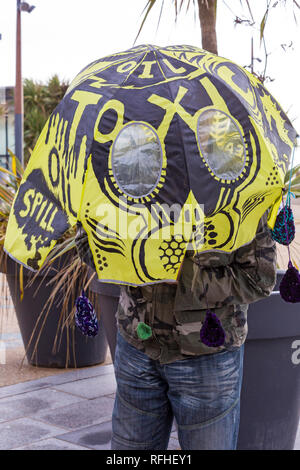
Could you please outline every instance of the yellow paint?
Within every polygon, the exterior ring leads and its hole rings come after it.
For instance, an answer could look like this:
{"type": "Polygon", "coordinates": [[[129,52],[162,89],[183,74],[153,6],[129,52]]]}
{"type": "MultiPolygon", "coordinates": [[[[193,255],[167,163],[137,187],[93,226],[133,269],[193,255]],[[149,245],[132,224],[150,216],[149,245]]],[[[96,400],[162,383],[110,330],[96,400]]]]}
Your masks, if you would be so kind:
{"type": "Polygon", "coordinates": [[[124,104],[117,100],[112,99],[105,103],[98,115],[95,125],[95,131],[94,136],[95,140],[101,143],[105,143],[114,140],[119,132],[123,128],[124,108],[124,104]],[[110,133],[105,134],[101,133],[98,128],[99,123],[104,113],[109,109],[113,109],[117,114],[118,118],[114,128],[110,133]]]}
{"type": "MultiPolygon", "coordinates": [[[[178,279],[183,258],[189,241],[194,250],[199,252],[213,249],[208,237],[204,244],[199,233],[202,222],[214,226],[216,244],[225,252],[230,252],[251,241],[255,235],[258,222],[263,213],[270,207],[268,225],[273,228],[280,203],[286,168],[293,144],[289,133],[291,129],[279,107],[266,93],[255,93],[255,88],[260,87],[258,80],[246,71],[242,74],[243,88],[239,87],[229,66],[231,62],[196,48],[183,47],[157,50],[142,46],[93,63],[77,75],[69,87],[65,99],[71,112],[67,113],[63,106],[58,108],[46,124],[37,142],[27,167],[9,219],[4,248],[16,259],[25,264],[34,262],[41,267],[61,234],[56,226],[59,215],[67,228],[80,222],[87,233],[98,277],[109,282],[139,284],[178,279]],[[240,175],[231,180],[216,177],[201,153],[197,130],[200,114],[211,109],[228,114],[245,140],[243,126],[231,115],[225,99],[212,82],[211,76],[232,91],[247,110],[251,124],[249,141],[247,145],[245,166],[240,175]],[[149,130],[149,142],[154,131],[158,137],[162,151],[162,175],[152,193],[144,197],[128,197],[118,185],[113,175],[111,162],[113,145],[120,131],[133,122],[145,123],[149,130]],[[211,177],[218,193],[217,203],[212,214],[205,218],[202,207],[191,188],[187,189],[185,201],[175,222],[162,201],[167,182],[172,180],[169,163],[175,147],[170,150],[167,137],[174,119],[178,121],[178,134],[183,127],[180,122],[189,130],[189,141],[182,142],[183,133],[178,136],[177,145],[183,145],[188,164],[189,155],[199,159],[199,166],[206,178],[211,177]],[[212,102],[199,110],[193,107],[193,91],[200,88],[199,81],[212,102]],[[102,150],[103,166],[108,170],[98,180],[93,167],[96,156],[93,152],[95,143],[102,150]],[[145,109],[151,106],[154,117],[143,116],[143,121],[134,121],[135,106],[142,106],[145,98],[145,109]],[[100,121],[106,119],[106,114],[115,117],[106,135],[100,121]],[[271,140],[275,133],[286,146],[284,155],[280,155],[276,139],[271,140]],[[278,172],[272,186],[266,182],[275,165],[278,172]],[[32,183],[30,177],[35,171],[39,178],[32,183]],[[167,66],[169,78],[164,77],[163,71],[167,66]],[[25,183],[28,188],[22,193],[25,183]],[[138,83],[133,82],[137,75],[138,83]]],[[[244,149],[225,139],[228,129],[223,121],[212,124],[210,138],[214,140],[218,149],[226,148],[228,155],[233,154],[240,159],[244,158],[244,149]]],[[[199,169],[199,186],[203,182],[199,169]]]]}
{"type": "Polygon", "coordinates": [[[143,61],[141,65],[142,66],[144,67],[143,71],[139,76],[138,74],[138,78],[142,79],[147,78],[153,78],[154,76],[151,72],[152,67],[155,63],[156,65],[156,61],[143,61]]]}
{"type": "Polygon", "coordinates": [[[182,74],[186,72],[186,69],[184,67],[180,67],[176,68],[172,65],[168,59],[163,59],[163,61],[172,72],[176,74],[182,74]]]}

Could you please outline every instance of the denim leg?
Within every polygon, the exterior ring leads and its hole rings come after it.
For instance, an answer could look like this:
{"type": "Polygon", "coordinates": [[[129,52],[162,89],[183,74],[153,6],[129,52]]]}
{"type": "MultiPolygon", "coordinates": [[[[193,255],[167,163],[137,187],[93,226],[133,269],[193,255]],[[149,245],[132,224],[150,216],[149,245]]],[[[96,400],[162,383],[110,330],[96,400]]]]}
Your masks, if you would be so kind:
{"type": "Polygon", "coordinates": [[[168,364],[164,368],[164,373],[169,384],[168,395],[178,427],[178,437],[182,450],[232,450],[236,449],[239,425],[240,407],[240,397],[243,368],[243,356],[244,346],[234,351],[225,351],[220,353],[201,356],[168,364]]]}
{"type": "Polygon", "coordinates": [[[167,449],[173,418],[171,407],[167,395],[168,385],[157,370],[156,362],[131,345],[118,333],[116,353],[114,366],[117,384],[117,390],[112,419],[112,450],[163,450],[167,449]]]}

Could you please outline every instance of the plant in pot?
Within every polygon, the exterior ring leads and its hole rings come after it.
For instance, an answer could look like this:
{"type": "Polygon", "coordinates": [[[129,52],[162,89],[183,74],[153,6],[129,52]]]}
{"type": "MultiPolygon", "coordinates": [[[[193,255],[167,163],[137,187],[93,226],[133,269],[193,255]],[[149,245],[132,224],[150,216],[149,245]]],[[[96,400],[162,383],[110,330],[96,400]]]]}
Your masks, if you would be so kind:
{"type": "Polygon", "coordinates": [[[0,261],[1,271],[5,273],[16,312],[24,345],[29,363],[36,366],[51,367],[82,367],[102,363],[106,359],[107,341],[100,321],[99,334],[93,338],[83,336],[81,332],[76,328],[74,319],[75,311],[75,300],[78,296],[82,287],[86,288],[91,300],[99,313],[99,308],[97,296],[89,291],[89,285],[92,279],[86,265],[82,264],[75,245],[75,228],[71,228],[59,241],[41,270],[34,273],[14,261],[4,252],[3,247],[8,219],[14,198],[21,181],[23,170],[17,158],[11,153],[12,161],[12,171],[0,167],[0,174],[4,176],[0,185],[0,261]]]}

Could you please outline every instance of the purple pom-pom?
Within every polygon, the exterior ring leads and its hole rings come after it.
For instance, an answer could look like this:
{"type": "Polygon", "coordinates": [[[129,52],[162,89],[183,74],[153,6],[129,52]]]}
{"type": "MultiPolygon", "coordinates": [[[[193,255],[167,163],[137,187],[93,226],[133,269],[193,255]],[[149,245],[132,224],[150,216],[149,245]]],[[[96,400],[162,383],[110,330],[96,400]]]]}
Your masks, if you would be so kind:
{"type": "Polygon", "coordinates": [[[75,303],[76,307],[75,318],[75,323],[76,325],[84,335],[91,336],[96,336],[99,328],[96,314],[92,304],[86,296],[83,289],[81,296],[77,298],[75,303]]]}
{"type": "Polygon", "coordinates": [[[300,302],[300,276],[298,271],[292,264],[289,260],[288,268],[280,283],[279,290],[280,290],[280,294],[283,300],[287,302],[295,303],[300,302]]]}
{"type": "Polygon", "coordinates": [[[216,315],[210,310],[207,310],[205,320],[200,331],[200,338],[203,343],[207,346],[212,347],[217,347],[223,345],[225,340],[225,333],[223,329],[220,321],[216,315]]]}

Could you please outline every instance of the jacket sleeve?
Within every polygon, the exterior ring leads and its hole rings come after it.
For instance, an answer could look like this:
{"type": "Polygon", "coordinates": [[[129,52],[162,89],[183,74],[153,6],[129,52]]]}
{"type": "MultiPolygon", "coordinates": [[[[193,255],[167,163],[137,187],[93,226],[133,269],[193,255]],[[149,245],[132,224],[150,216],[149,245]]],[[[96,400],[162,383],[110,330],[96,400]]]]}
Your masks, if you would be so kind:
{"type": "Polygon", "coordinates": [[[259,223],[256,236],[252,242],[231,253],[207,252],[185,258],[177,289],[175,301],[175,310],[189,310],[211,308],[216,308],[231,304],[248,304],[259,300],[270,295],[275,284],[276,278],[276,245],[267,226],[267,214],[265,213],[259,223]]]}

